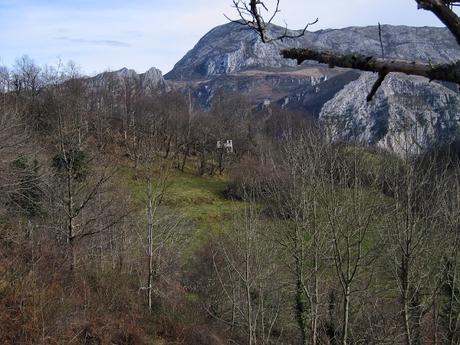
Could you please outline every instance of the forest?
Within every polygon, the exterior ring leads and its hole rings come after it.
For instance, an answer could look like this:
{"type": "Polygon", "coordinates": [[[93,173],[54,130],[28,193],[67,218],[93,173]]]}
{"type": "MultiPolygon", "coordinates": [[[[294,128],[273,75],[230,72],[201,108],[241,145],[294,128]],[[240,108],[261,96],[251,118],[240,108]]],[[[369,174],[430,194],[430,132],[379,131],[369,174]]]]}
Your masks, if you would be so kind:
{"type": "Polygon", "coordinates": [[[372,148],[330,141],[326,131],[310,114],[287,112],[275,106],[254,108],[243,96],[218,95],[210,111],[201,111],[187,92],[140,92],[129,79],[108,78],[96,86],[81,75],[75,64],[40,67],[25,55],[10,69],[0,69],[0,344],[262,344],[460,344],[459,232],[460,220],[460,165],[457,145],[442,147],[422,155],[402,157],[372,148]],[[221,140],[233,141],[233,152],[217,145],[221,140]]]}

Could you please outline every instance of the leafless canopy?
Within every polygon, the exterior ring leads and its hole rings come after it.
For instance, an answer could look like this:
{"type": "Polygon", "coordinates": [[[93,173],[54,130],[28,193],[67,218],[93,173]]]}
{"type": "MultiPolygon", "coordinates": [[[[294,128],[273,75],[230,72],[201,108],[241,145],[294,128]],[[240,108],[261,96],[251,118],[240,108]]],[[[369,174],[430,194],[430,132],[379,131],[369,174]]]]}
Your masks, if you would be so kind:
{"type": "MultiPolygon", "coordinates": [[[[396,72],[426,77],[432,80],[437,80],[455,83],[460,85],[460,61],[450,64],[440,64],[436,65],[404,60],[398,60],[368,56],[357,54],[341,55],[331,52],[306,49],[286,49],[281,52],[284,58],[295,59],[299,64],[307,60],[312,60],[327,64],[332,67],[354,68],[359,70],[377,72],[379,76],[367,99],[371,100],[386,77],[389,73],[396,72]]],[[[249,27],[258,32],[263,42],[267,43],[286,38],[295,38],[303,36],[310,25],[317,23],[318,19],[311,23],[306,24],[303,30],[292,35],[287,27],[282,35],[272,37],[268,31],[268,27],[280,11],[280,0],[276,0],[276,8],[271,12],[263,1],[257,0],[246,1],[242,0],[232,0],[235,8],[240,18],[236,21],[232,21],[249,27]],[[268,21],[264,20],[264,12],[268,14],[268,21]]],[[[446,0],[415,0],[419,9],[430,11],[438,17],[447,27],[460,45],[460,19],[452,8],[460,5],[460,1],[446,0]]]]}

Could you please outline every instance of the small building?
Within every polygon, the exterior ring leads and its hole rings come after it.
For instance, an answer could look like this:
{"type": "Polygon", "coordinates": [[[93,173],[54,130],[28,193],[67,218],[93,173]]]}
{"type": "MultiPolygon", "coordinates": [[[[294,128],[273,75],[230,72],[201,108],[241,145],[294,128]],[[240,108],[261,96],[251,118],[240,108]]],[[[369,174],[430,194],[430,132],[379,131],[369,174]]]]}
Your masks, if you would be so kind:
{"type": "Polygon", "coordinates": [[[227,153],[233,153],[233,141],[231,140],[227,140],[223,141],[219,140],[218,142],[217,140],[217,149],[222,150],[223,150],[227,153]]]}

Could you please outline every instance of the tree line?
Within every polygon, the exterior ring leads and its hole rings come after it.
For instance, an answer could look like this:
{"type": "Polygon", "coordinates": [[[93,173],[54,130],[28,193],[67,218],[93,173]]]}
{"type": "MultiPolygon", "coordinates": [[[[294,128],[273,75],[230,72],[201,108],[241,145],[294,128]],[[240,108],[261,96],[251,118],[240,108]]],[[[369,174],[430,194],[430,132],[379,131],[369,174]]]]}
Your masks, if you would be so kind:
{"type": "Polygon", "coordinates": [[[295,114],[275,107],[256,109],[244,98],[220,93],[208,113],[198,109],[193,100],[193,90],[146,91],[136,87],[134,80],[115,73],[106,73],[101,83],[81,76],[75,64],[41,67],[25,56],[11,69],[1,68],[0,145],[0,333],[5,344],[148,344],[161,339],[166,343],[207,344],[234,342],[240,344],[460,344],[459,263],[458,244],[460,188],[458,152],[452,147],[402,159],[386,152],[330,141],[326,130],[307,114],[295,114]],[[211,229],[198,246],[191,243],[196,225],[170,201],[176,176],[200,176],[203,181],[225,179],[225,187],[220,196],[234,206],[229,218],[211,229]],[[234,141],[235,153],[231,154],[216,149],[218,139],[234,141]]]}

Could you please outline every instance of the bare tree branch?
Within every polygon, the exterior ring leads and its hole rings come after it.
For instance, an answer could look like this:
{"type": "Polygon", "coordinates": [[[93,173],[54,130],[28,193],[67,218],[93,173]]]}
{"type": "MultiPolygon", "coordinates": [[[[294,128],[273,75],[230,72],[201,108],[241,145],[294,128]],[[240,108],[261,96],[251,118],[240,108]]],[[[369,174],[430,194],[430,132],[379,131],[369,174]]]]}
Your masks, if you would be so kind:
{"type": "Polygon", "coordinates": [[[367,97],[367,102],[370,102],[373,98],[378,90],[382,84],[388,73],[383,72],[379,72],[379,76],[375,83],[374,84],[368,96],[367,97]]]}
{"type": "Polygon", "coordinates": [[[315,50],[307,49],[286,49],[281,52],[282,56],[289,59],[295,59],[299,64],[307,60],[313,60],[322,63],[327,64],[331,67],[339,67],[357,69],[364,71],[383,73],[397,72],[412,75],[422,76],[432,80],[440,80],[460,84],[460,62],[449,64],[441,64],[435,65],[411,61],[393,59],[395,60],[377,58],[370,56],[356,54],[344,55],[340,55],[330,52],[319,52],[315,50]]]}
{"type": "Polygon", "coordinates": [[[246,26],[257,32],[264,43],[270,43],[278,40],[299,38],[305,35],[308,28],[318,22],[318,18],[312,22],[306,24],[304,28],[294,34],[290,33],[291,32],[286,24],[284,32],[280,35],[273,37],[270,36],[268,32],[268,27],[273,21],[277,15],[281,12],[280,7],[280,0],[277,0],[275,10],[271,13],[269,21],[265,21],[260,10],[261,8],[267,12],[270,12],[269,8],[260,0],[250,0],[249,2],[241,0],[233,0],[233,6],[236,10],[239,17],[239,20],[231,20],[228,16],[224,15],[229,21],[246,26]]]}

